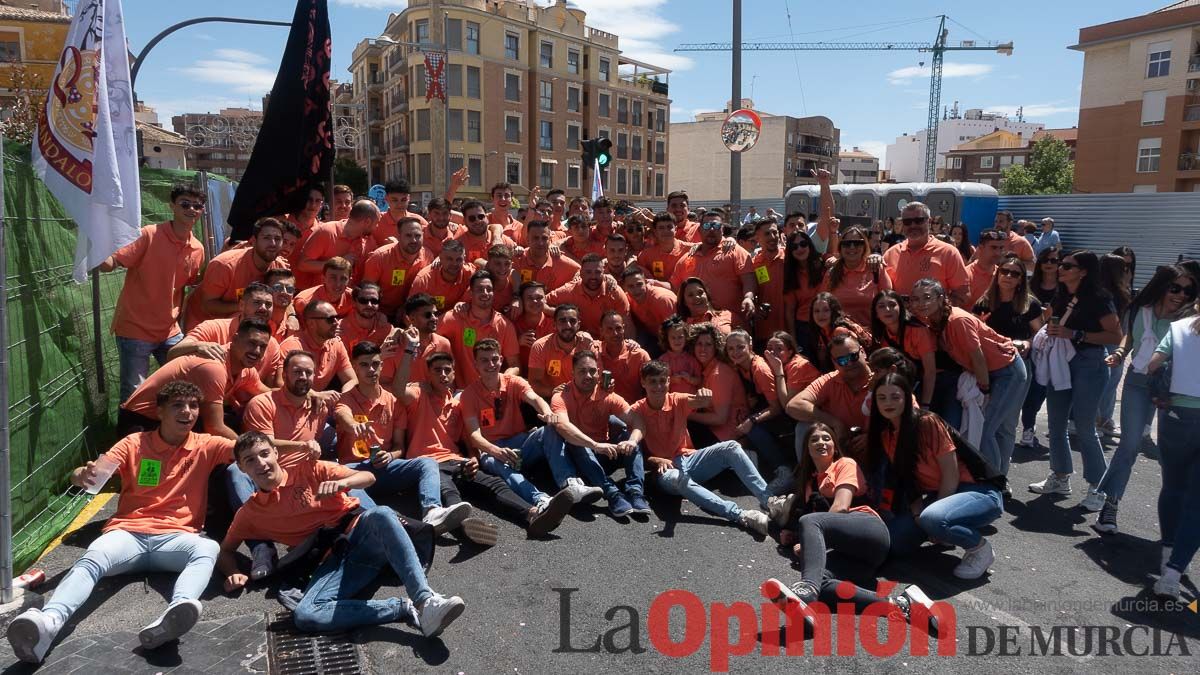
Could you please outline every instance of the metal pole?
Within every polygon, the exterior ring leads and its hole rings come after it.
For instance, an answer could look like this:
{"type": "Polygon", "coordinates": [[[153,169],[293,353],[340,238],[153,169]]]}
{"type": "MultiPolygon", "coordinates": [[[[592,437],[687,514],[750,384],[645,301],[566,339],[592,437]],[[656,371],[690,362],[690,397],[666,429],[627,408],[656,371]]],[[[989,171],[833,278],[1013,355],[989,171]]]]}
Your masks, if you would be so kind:
{"type": "Polygon", "coordinates": [[[369,86],[368,89],[368,95],[364,107],[365,135],[367,187],[369,191],[373,184],[372,161],[371,129],[370,102],[369,86]]]}
{"type": "Polygon", "coordinates": [[[96,371],[98,391],[102,394],[106,392],[106,379],[103,355],[101,309],[100,276],[98,267],[93,269],[91,273],[92,289],[92,306],[93,342],[94,356],[96,364],[96,371]]]}
{"type": "MultiPolygon", "coordinates": [[[[730,112],[741,108],[741,84],[742,56],[741,52],[742,26],[742,5],[741,0],[732,0],[732,80],[731,105],[730,112]]],[[[741,177],[741,152],[730,152],[730,176],[729,199],[732,206],[732,212],[730,216],[731,224],[740,223],[741,177]]]]}
{"type": "MultiPolygon", "coordinates": [[[[0,160],[0,603],[12,602],[14,593],[13,584],[12,529],[9,408],[8,391],[9,383],[7,317],[7,279],[5,237],[3,164],[0,160]]],[[[3,136],[0,134],[0,157],[3,152],[3,136]]]]}
{"type": "Polygon", "coordinates": [[[291,22],[285,22],[229,17],[200,17],[179,22],[163,30],[150,40],[137,56],[131,68],[131,89],[134,89],[138,73],[143,62],[148,53],[160,42],[172,33],[185,27],[201,23],[212,22],[217,22],[262,25],[291,26],[291,22]]]}

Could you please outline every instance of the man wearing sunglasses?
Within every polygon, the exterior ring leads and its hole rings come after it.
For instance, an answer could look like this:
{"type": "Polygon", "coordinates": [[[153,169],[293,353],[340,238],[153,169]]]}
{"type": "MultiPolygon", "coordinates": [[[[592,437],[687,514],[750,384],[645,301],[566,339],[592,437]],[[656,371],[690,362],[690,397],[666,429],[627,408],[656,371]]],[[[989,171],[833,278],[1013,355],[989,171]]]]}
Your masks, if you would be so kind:
{"type": "Polygon", "coordinates": [[[1038,236],[1034,247],[1035,257],[1040,255],[1043,250],[1049,249],[1062,250],[1060,234],[1054,229],[1055,223],[1053,218],[1047,217],[1042,219],[1042,233],[1038,236]]]}
{"type": "Polygon", "coordinates": [[[833,338],[830,349],[836,372],[826,374],[814,381],[787,404],[786,411],[790,417],[799,421],[796,432],[797,443],[800,443],[809,425],[814,422],[821,422],[828,425],[834,430],[849,452],[859,452],[865,445],[866,437],[864,433],[851,434],[851,428],[865,429],[869,420],[863,406],[872,377],[872,372],[865,353],[857,339],[849,335],[838,335],[833,338]]]}
{"type": "Polygon", "coordinates": [[[337,391],[328,391],[336,376],[341,391],[346,391],[357,383],[347,351],[337,336],[337,330],[340,319],[333,305],[323,300],[317,300],[308,304],[303,311],[302,331],[286,339],[280,346],[286,358],[294,350],[303,351],[313,356],[314,366],[311,387],[317,396],[333,405],[339,397],[337,391]]]}
{"type": "Polygon", "coordinates": [[[294,332],[299,332],[299,323],[293,304],[296,293],[295,278],[290,269],[275,269],[268,272],[264,278],[264,282],[272,292],[273,298],[273,309],[270,322],[274,331],[274,336],[277,340],[281,341],[294,332]]]}
{"type": "Polygon", "coordinates": [[[382,345],[392,333],[393,327],[384,313],[380,311],[381,289],[377,284],[365,282],[353,289],[354,310],[341,322],[339,337],[348,353],[353,353],[354,345],[363,341],[369,341],[377,345],[382,345]]]}
{"type": "Polygon", "coordinates": [[[889,248],[882,258],[894,289],[903,296],[907,297],[915,283],[924,278],[933,278],[949,291],[952,302],[959,307],[967,306],[971,294],[970,281],[961,255],[954,246],[930,236],[930,212],[927,206],[919,202],[909,202],[902,211],[901,218],[906,240],[889,248]]]}
{"type": "Polygon", "coordinates": [[[205,195],[194,187],[181,184],[172,188],[171,196],[172,219],[166,222],[144,227],[138,238],[120,249],[98,266],[99,271],[107,272],[123,266],[127,271],[112,322],[112,329],[116,337],[120,366],[120,400],[124,401],[145,378],[149,370],[149,358],[153,353],[160,366],[168,359],[168,351],[184,337],[179,326],[184,287],[196,283],[204,260],[204,248],[191,232],[205,207],[205,195]]]}
{"type": "Polygon", "coordinates": [[[481,268],[486,262],[487,252],[492,245],[501,244],[514,248],[516,244],[511,238],[499,232],[497,228],[491,228],[488,221],[489,217],[482,202],[471,200],[463,204],[462,213],[466,227],[455,236],[462,243],[466,251],[466,260],[481,268]]]}
{"type": "Polygon", "coordinates": [[[369,200],[358,200],[351,209],[349,217],[343,221],[332,221],[319,224],[313,230],[296,258],[298,262],[294,266],[298,284],[303,290],[321,284],[324,263],[334,257],[342,257],[353,265],[352,282],[361,278],[365,259],[377,246],[371,237],[381,217],[375,203],[369,200]]]}
{"type": "Polygon", "coordinates": [[[711,302],[716,309],[730,311],[736,327],[744,327],[755,312],[755,297],[758,291],[758,282],[750,262],[750,255],[742,247],[725,245],[723,234],[724,213],[720,210],[715,209],[706,213],[700,225],[701,243],[680,259],[671,278],[672,286],[678,290],[689,277],[699,277],[708,289],[711,302]]]}
{"type": "Polygon", "coordinates": [[[1006,234],[996,229],[986,229],[980,233],[980,244],[975,248],[975,260],[966,266],[969,280],[970,292],[970,306],[974,306],[979,299],[988,293],[998,264],[1006,250],[1006,234]]]}
{"type": "MultiPolygon", "coordinates": [[[[270,324],[273,311],[273,293],[265,284],[253,282],[246,287],[239,304],[239,312],[229,319],[211,319],[203,322],[188,332],[185,338],[171,348],[167,355],[169,360],[195,354],[213,360],[224,361],[226,357],[226,348],[232,341],[243,318],[255,318],[270,324]]],[[[278,340],[271,335],[264,354],[256,367],[263,383],[272,388],[280,386],[281,381],[279,372],[283,357],[278,340]]]]}

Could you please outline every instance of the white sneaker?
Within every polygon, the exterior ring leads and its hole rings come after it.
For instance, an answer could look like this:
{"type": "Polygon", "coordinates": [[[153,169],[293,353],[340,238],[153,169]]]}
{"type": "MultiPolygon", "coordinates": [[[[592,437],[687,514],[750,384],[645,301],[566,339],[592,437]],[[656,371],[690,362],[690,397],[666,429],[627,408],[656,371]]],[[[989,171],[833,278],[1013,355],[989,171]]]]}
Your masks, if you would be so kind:
{"type": "Polygon", "coordinates": [[[472,506],[466,502],[461,502],[448,507],[438,506],[431,507],[422,518],[423,522],[433,527],[435,535],[439,535],[457,528],[472,512],[472,506]]]}
{"type": "Polygon", "coordinates": [[[747,529],[763,536],[767,536],[769,529],[769,520],[767,515],[761,511],[751,509],[742,511],[739,517],[739,523],[747,529]]]}
{"type": "Polygon", "coordinates": [[[431,597],[421,606],[418,612],[418,619],[421,630],[425,637],[435,637],[439,635],[456,619],[460,616],[465,609],[465,602],[458,596],[447,597],[434,592],[431,597]]]}
{"type": "Polygon", "coordinates": [[[1060,477],[1052,471],[1046,479],[1040,482],[1031,484],[1028,487],[1029,491],[1039,494],[1071,494],[1070,479],[1070,475],[1060,477]]]}
{"type": "Polygon", "coordinates": [[[15,655],[22,662],[33,664],[41,664],[57,633],[57,629],[51,616],[36,608],[30,608],[13,619],[7,628],[7,637],[15,655]]]}
{"type": "Polygon", "coordinates": [[[1089,512],[1098,512],[1103,508],[1105,500],[1105,494],[1097,490],[1095,485],[1089,485],[1088,493],[1079,503],[1080,507],[1089,512]]]}
{"type": "Polygon", "coordinates": [[[189,599],[173,603],[153,622],[142,628],[138,636],[143,649],[151,650],[173,640],[177,639],[191,629],[199,619],[201,612],[201,602],[189,599]]]}
{"type": "Polygon", "coordinates": [[[563,490],[570,494],[576,504],[589,504],[598,501],[603,495],[603,490],[598,487],[587,486],[580,478],[577,477],[567,478],[566,484],[563,490]]]}
{"type": "Polygon", "coordinates": [[[982,539],[979,545],[972,549],[965,551],[962,560],[953,570],[955,576],[962,579],[976,579],[985,574],[995,558],[991,543],[986,539],[982,539]]]}
{"type": "Polygon", "coordinates": [[[1166,567],[1160,577],[1155,583],[1153,587],[1153,591],[1156,595],[1178,601],[1181,596],[1180,584],[1181,580],[1181,573],[1173,568],[1166,567]]]}
{"type": "Polygon", "coordinates": [[[1032,429],[1024,429],[1018,444],[1023,447],[1032,447],[1036,445],[1037,441],[1034,430],[1032,429]]]}
{"type": "Polygon", "coordinates": [[[789,495],[773,496],[768,498],[768,503],[767,512],[770,519],[781,527],[786,526],[789,512],[796,498],[794,494],[789,495]]]}

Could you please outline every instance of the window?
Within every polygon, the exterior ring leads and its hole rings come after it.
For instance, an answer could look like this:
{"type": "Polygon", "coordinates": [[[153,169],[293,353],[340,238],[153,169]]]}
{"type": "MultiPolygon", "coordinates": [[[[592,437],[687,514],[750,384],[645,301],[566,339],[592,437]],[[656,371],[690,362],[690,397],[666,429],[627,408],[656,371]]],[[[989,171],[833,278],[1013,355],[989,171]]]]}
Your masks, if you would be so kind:
{"type": "Polygon", "coordinates": [[[420,154],[416,156],[416,171],[414,172],[417,177],[417,184],[431,184],[432,168],[431,154],[420,154]]]}
{"type": "Polygon", "coordinates": [[[509,143],[519,143],[520,139],[521,121],[519,117],[506,115],[505,120],[505,140],[509,143]]]}
{"type": "Polygon", "coordinates": [[[950,159],[950,168],[955,169],[962,169],[962,157],[954,157],[950,159]]]}
{"type": "Polygon", "coordinates": [[[420,141],[430,140],[430,109],[420,109],[415,112],[416,118],[416,135],[415,140],[420,141]]]}
{"type": "MultiPolygon", "coordinates": [[[[480,52],[480,24],[473,22],[467,22],[466,27],[466,53],[478,55],[480,52]]],[[[472,172],[472,176],[476,172],[472,172]]]]}
{"type": "Polygon", "coordinates": [[[616,157],[619,159],[628,159],[628,134],[617,132],[616,157]]]}
{"type": "Polygon", "coordinates": [[[568,49],[567,56],[567,72],[573,74],[579,74],[580,70],[580,53],[578,49],[572,49],[568,49]]]}
{"type": "Polygon", "coordinates": [[[552,42],[544,41],[540,43],[539,60],[540,67],[544,69],[553,69],[553,49],[554,47],[552,42]]]}
{"type": "Polygon", "coordinates": [[[506,158],[505,181],[511,184],[521,184],[522,180],[521,173],[521,160],[518,158],[506,158]]]}
{"type": "Polygon", "coordinates": [[[1151,125],[1162,124],[1165,116],[1165,107],[1167,94],[1167,90],[1157,90],[1144,92],[1142,100],[1141,125],[1151,125]]]}
{"type": "Polygon", "coordinates": [[[553,150],[553,124],[551,121],[543,120],[539,122],[539,148],[543,150],[553,150]]]}
{"type": "Polygon", "coordinates": [[[519,60],[519,35],[514,33],[506,32],[504,41],[505,47],[505,58],[512,60],[519,60]]]}
{"type": "Polygon", "coordinates": [[[425,69],[423,63],[414,67],[414,72],[413,81],[415,84],[415,95],[418,97],[424,97],[426,94],[425,69]]]}
{"type": "Polygon", "coordinates": [[[476,156],[471,156],[468,161],[468,169],[470,177],[468,184],[474,186],[482,186],[483,180],[482,157],[476,156]]]}
{"type": "Polygon", "coordinates": [[[543,80],[539,82],[539,99],[540,109],[544,111],[553,111],[553,83],[549,81],[543,80]]]}
{"type": "Polygon", "coordinates": [[[991,186],[993,184],[991,178],[982,178],[977,181],[982,184],[991,186]]]}
{"type": "Polygon", "coordinates": [[[634,134],[631,141],[631,160],[640,161],[642,157],[642,139],[640,135],[634,134]]]}
{"type": "Polygon", "coordinates": [[[428,43],[429,39],[428,20],[419,20],[415,22],[415,41],[419,43],[428,43]]]}
{"type": "Polygon", "coordinates": [[[549,188],[553,187],[553,176],[554,164],[549,162],[540,162],[539,179],[539,185],[544,188],[549,188]]]}
{"type": "Polygon", "coordinates": [[[462,96],[463,90],[463,66],[459,64],[448,64],[446,67],[446,92],[448,96],[462,96]]]}
{"type": "Polygon", "coordinates": [[[520,75],[512,73],[505,73],[505,101],[520,101],[520,75]]]}
{"type": "Polygon", "coordinates": [[[660,172],[655,175],[655,191],[654,195],[657,197],[663,197],[665,193],[665,174],[660,172]]]}
{"type": "Polygon", "coordinates": [[[21,55],[19,33],[6,33],[0,36],[0,62],[19,62],[22,60],[21,55]]]}
{"type": "Polygon", "coordinates": [[[642,120],[642,102],[635,100],[632,104],[632,115],[631,124],[635,126],[641,126],[642,120]]]}
{"type": "Polygon", "coordinates": [[[665,164],[665,142],[660,140],[655,142],[655,155],[654,164],[665,164]]]}
{"type": "Polygon", "coordinates": [[[601,128],[597,133],[597,138],[601,138],[610,139],[611,137],[610,131],[606,128],[601,128]]]}
{"type": "Polygon", "coordinates": [[[447,126],[448,137],[450,141],[463,141],[464,110],[449,109],[448,113],[447,126]]]}
{"type": "Polygon", "coordinates": [[[475,143],[481,142],[481,118],[482,112],[471,110],[467,112],[467,141],[475,143]]]}
{"type": "Polygon", "coordinates": [[[1142,173],[1157,172],[1159,169],[1161,150],[1161,138],[1148,138],[1139,140],[1138,147],[1137,172],[1142,173]]]}
{"type": "Polygon", "coordinates": [[[449,156],[448,169],[451,174],[457,171],[463,167],[464,159],[462,155],[453,154],[449,156]]]}
{"type": "Polygon", "coordinates": [[[601,117],[610,117],[610,95],[606,93],[600,93],[598,96],[598,115],[601,117]]]}
{"type": "Polygon", "coordinates": [[[627,170],[623,167],[617,169],[617,184],[616,193],[623,194],[627,193],[627,170]]]}
{"type": "Polygon", "coordinates": [[[1152,43],[1147,47],[1148,55],[1147,78],[1164,77],[1169,75],[1170,67],[1170,60],[1172,43],[1169,41],[1152,43]]]}
{"type": "Polygon", "coordinates": [[[567,133],[566,150],[574,150],[579,148],[580,134],[580,126],[573,124],[567,124],[567,133]]]}
{"type": "Polygon", "coordinates": [[[567,91],[567,111],[576,113],[580,112],[580,108],[581,90],[577,87],[568,86],[567,91]]]}
{"type": "Polygon", "coordinates": [[[1013,165],[1025,165],[1025,155],[1018,155],[1013,157],[1013,165]]]}
{"type": "Polygon", "coordinates": [[[628,124],[628,99],[622,98],[618,98],[617,105],[617,122],[623,124],[628,124]]]}
{"type": "Polygon", "coordinates": [[[1002,169],[1011,165],[1012,161],[1012,156],[1006,155],[1001,155],[1000,158],[1000,168],[1002,169]]]}
{"type": "Polygon", "coordinates": [[[980,168],[990,169],[994,167],[994,156],[980,156],[980,168]]]}
{"type": "Polygon", "coordinates": [[[466,94],[468,98],[477,99],[481,98],[480,69],[474,66],[468,66],[466,69],[467,80],[466,78],[466,94]]]}
{"type": "Polygon", "coordinates": [[[632,169],[630,181],[633,195],[641,195],[641,171],[638,169],[632,169]]]}
{"type": "Polygon", "coordinates": [[[1134,185],[1132,189],[1132,193],[1153,193],[1157,192],[1157,186],[1154,184],[1144,184],[1140,185],[1134,185]]]}
{"type": "Polygon", "coordinates": [[[458,51],[462,51],[463,27],[463,23],[461,19],[446,19],[445,25],[446,37],[446,41],[449,49],[458,51]]]}
{"type": "Polygon", "coordinates": [[[607,58],[599,58],[599,77],[601,81],[610,81],[610,60],[607,58]]]}
{"type": "Polygon", "coordinates": [[[567,182],[567,188],[580,188],[580,175],[581,170],[579,165],[568,165],[567,182]]]}

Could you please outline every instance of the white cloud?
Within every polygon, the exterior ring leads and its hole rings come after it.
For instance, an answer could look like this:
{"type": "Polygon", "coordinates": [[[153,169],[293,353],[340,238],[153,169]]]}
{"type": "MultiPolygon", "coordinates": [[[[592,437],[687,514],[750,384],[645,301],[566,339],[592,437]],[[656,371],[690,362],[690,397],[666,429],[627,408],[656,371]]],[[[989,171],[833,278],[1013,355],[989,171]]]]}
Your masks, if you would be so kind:
{"type": "Polygon", "coordinates": [[[1024,106],[1012,105],[993,105],[985,107],[985,111],[1001,113],[1012,117],[1016,115],[1019,107],[1023,108],[1022,112],[1026,120],[1037,122],[1038,118],[1066,114],[1077,115],[1079,106],[1065,104],[1059,101],[1048,103],[1024,104],[1024,106]]]}
{"type": "MultiPolygon", "coordinates": [[[[587,12],[585,21],[588,26],[618,35],[621,50],[627,57],[675,70],[689,70],[694,64],[693,59],[672,52],[666,47],[665,39],[680,30],[679,24],[663,15],[667,0],[572,0],[572,4],[587,12]]],[[[362,0],[342,0],[354,2],[362,0]]]]}
{"type": "Polygon", "coordinates": [[[245,50],[229,48],[218,48],[213,53],[216,57],[221,60],[243,62],[250,64],[259,64],[266,63],[267,59],[259,54],[245,50]]]}
{"type": "MultiPolygon", "coordinates": [[[[988,64],[960,63],[945,63],[943,67],[943,78],[966,77],[979,77],[989,73],[995,68],[988,64]]],[[[917,79],[929,79],[931,72],[931,65],[918,65],[903,68],[892,71],[886,76],[892,85],[906,85],[917,79]]]]}
{"type": "Polygon", "coordinates": [[[267,65],[267,59],[255,53],[238,49],[219,49],[214,51],[211,58],[199,60],[186,67],[173,69],[202,82],[226,86],[228,92],[261,96],[270,90],[276,77],[275,69],[267,65]]]}
{"type": "Polygon", "coordinates": [[[197,39],[207,41],[214,41],[217,39],[210,34],[204,33],[199,33],[192,36],[197,39]]]}

